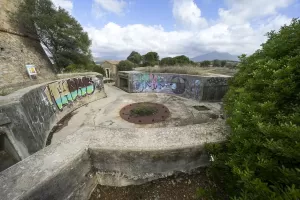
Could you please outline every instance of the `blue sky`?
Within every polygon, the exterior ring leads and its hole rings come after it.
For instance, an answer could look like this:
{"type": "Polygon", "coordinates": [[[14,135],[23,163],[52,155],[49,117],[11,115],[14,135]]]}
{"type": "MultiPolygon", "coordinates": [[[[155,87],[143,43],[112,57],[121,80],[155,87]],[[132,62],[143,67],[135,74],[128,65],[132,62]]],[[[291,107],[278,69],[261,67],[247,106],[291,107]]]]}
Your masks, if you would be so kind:
{"type": "Polygon", "coordinates": [[[283,25],[290,22],[291,18],[300,17],[300,0],[196,0],[79,0],[52,0],[55,4],[68,10],[82,25],[89,35],[92,41],[92,52],[95,57],[114,57],[123,58],[127,56],[131,51],[136,50],[143,54],[149,51],[157,51],[161,57],[185,54],[191,57],[213,51],[226,52],[233,54],[240,54],[245,53],[250,54],[260,47],[260,44],[266,40],[265,33],[271,30],[277,30],[283,25]]]}

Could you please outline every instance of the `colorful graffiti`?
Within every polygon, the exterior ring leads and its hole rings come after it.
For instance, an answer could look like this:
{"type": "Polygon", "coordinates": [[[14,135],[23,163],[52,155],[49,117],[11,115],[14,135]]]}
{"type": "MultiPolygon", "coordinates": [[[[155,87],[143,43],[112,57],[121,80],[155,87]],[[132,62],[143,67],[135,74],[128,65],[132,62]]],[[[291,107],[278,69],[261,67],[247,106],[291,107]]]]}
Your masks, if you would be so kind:
{"type": "Polygon", "coordinates": [[[134,79],[133,82],[134,90],[137,92],[144,92],[156,90],[161,90],[167,88],[168,84],[164,78],[165,77],[154,75],[156,74],[136,74],[134,79]]]}
{"type": "Polygon", "coordinates": [[[94,81],[89,77],[83,77],[81,78],[74,78],[66,80],[50,83],[44,90],[44,92],[48,100],[51,105],[56,104],[59,110],[62,110],[64,106],[76,100],[77,98],[87,96],[85,95],[90,95],[94,93],[96,87],[94,81]]]}
{"type": "Polygon", "coordinates": [[[166,93],[180,95],[184,96],[188,96],[189,98],[198,99],[200,95],[200,86],[201,84],[200,80],[192,78],[186,78],[185,76],[181,75],[158,74],[138,73],[140,74],[135,74],[133,75],[133,79],[132,86],[133,92],[149,92],[166,93]]]}
{"type": "Polygon", "coordinates": [[[206,83],[206,85],[228,85],[228,83],[227,79],[220,77],[211,77],[213,78],[209,78],[206,83]]]}

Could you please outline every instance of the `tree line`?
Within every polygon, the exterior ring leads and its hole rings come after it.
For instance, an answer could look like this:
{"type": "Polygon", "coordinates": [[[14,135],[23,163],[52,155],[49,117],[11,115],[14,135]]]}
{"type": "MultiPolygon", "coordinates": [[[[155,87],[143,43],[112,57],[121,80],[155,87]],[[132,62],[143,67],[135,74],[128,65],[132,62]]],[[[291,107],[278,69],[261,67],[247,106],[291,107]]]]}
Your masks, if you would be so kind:
{"type": "Polygon", "coordinates": [[[121,71],[127,71],[131,70],[135,67],[142,67],[159,65],[162,66],[180,66],[189,65],[205,67],[213,66],[216,67],[229,67],[233,68],[236,64],[236,63],[227,62],[226,60],[221,60],[205,61],[198,63],[195,62],[189,59],[187,56],[183,55],[172,57],[167,57],[163,58],[160,60],[157,52],[149,52],[144,55],[142,55],[136,51],[132,51],[126,60],[121,61],[118,65],[118,69],[121,71]]]}

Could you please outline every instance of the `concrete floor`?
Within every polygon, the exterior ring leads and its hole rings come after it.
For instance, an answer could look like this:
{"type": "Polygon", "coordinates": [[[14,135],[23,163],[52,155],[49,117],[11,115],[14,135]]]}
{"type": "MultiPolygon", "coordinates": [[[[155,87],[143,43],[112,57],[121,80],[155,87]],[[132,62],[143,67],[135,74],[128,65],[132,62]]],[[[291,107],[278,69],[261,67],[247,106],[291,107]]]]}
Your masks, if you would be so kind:
{"type": "Polygon", "coordinates": [[[56,143],[84,126],[94,127],[117,128],[149,128],[166,127],[181,126],[211,122],[219,118],[221,106],[220,103],[207,103],[199,102],[176,96],[166,94],[142,93],[132,93],[130,94],[110,84],[105,84],[105,92],[107,93],[107,97],[91,103],[78,109],[72,113],[72,117],[66,122],[63,124],[67,124],[54,134],[51,143],[56,143]],[[171,115],[166,121],[158,123],[145,125],[141,125],[130,123],[124,120],[118,115],[121,108],[129,104],[137,102],[151,102],[164,104],[170,111],[171,115]],[[205,106],[210,110],[198,111],[192,106],[205,106]]]}

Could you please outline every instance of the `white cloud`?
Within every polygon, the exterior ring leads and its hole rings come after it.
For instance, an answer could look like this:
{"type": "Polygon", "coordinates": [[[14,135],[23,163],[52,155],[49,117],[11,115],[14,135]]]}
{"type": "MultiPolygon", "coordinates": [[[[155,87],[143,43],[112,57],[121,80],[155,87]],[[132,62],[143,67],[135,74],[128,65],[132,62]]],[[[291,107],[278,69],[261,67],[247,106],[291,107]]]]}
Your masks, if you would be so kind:
{"type": "Polygon", "coordinates": [[[200,28],[205,27],[207,26],[207,22],[206,19],[201,17],[201,11],[198,7],[193,0],[174,0],[173,3],[173,15],[178,22],[182,25],[187,28],[197,29],[200,28]]]}
{"type": "Polygon", "coordinates": [[[72,0],[52,0],[52,2],[53,2],[55,6],[59,7],[59,6],[65,9],[69,12],[71,13],[73,8],[73,4],[72,0]]]}
{"type": "Polygon", "coordinates": [[[246,0],[227,0],[230,9],[227,10],[223,8],[220,8],[218,12],[221,20],[228,24],[241,24],[257,18],[278,14],[278,9],[286,7],[290,5],[294,0],[250,0],[252,1],[246,0]]]}
{"type": "Polygon", "coordinates": [[[283,25],[289,23],[291,19],[278,13],[278,9],[288,5],[291,1],[278,0],[275,2],[267,0],[269,2],[263,14],[253,8],[258,7],[257,0],[250,1],[242,0],[228,0],[229,8],[220,10],[220,18],[216,20],[213,24],[207,24],[207,21],[201,17],[201,11],[192,0],[173,0],[173,14],[175,19],[187,27],[176,31],[167,31],[161,26],[148,26],[141,24],[137,24],[122,26],[112,22],[99,29],[89,26],[85,28],[92,40],[92,51],[95,56],[99,57],[112,55],[117,56],[127,57],[131,51],[135,50],[143,54],[149,51],[157,51],[161,57],[180,55],[184,54],[190,56],[195,56],[204,53],[213,51],[226,52],[239,55],[243,53],[249,54],[255,52],[266,39],[265,33],[271,30],[277,30],[283,25]],[[183,8],[193,11],[186,14],[178,7],[182,2],[183,8]],[[244,3],[242,7],[241,1],[244,3]]]}
{"type": "Polygon", "coordinates": [[[133,50],[139,51],[141,53],[145,53],[149,51],[158,51],[161,55],[176,54],[179,52],[184,53],[189,44],[182,43],[182,41],[187,41],[191,38],[192,34],[191,32],[167,32],[160,26],[147,26],[140,24],[130,25],[123,27],[111,22],[105,26],[101,29],[97,29],[93,27],[86,27],[85,29],[89,34],[92,39],[93,44],[92,49],[94,56],[104,56],[111,55],[112,51],[116,55],[127,57],[129,53],[133,50]],[[169,47],[174,46],[174,51],[169,47]]]}
{"type": "Polygon", "coordinates": [[[122,0],[94,0],[95,8],[96,6],[99,10],[99,12],[103,12],[100,10],[103,10],[117,14],[122,14],[126,6],[126,2],[122,0]]]}

